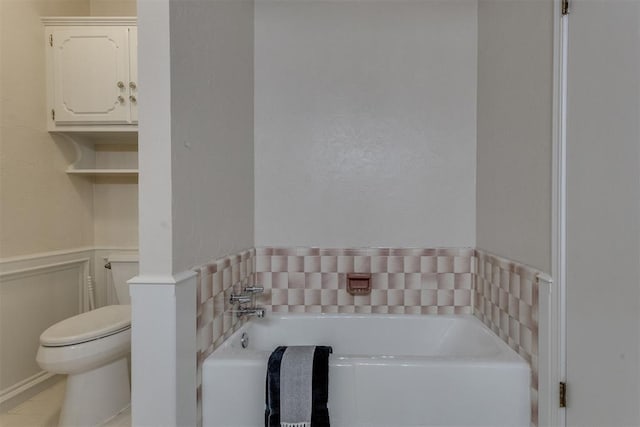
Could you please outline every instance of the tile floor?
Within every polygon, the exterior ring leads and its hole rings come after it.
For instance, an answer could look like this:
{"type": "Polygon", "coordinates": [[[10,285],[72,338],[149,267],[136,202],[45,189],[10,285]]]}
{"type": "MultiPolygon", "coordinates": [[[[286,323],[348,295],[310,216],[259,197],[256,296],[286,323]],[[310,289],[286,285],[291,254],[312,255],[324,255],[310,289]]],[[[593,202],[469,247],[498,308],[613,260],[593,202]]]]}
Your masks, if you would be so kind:
{"type": "MultiPolygon", "coordinates": [[[[0,427],[57,427],[62,403],[64,397],[65,381],[62,380],[28,400],[17,406],[5,413],[0,414],[0,427]]],[[[131,427],[131,410],[129,408],[104,425],[104,427],[131,427]]]]}
{"type": "Polygon", "coordinates": [[[119,414],[114,418],[104,425],[104,427],[131,427],[131,409],[129,406],[126,410],[119,414]]]}

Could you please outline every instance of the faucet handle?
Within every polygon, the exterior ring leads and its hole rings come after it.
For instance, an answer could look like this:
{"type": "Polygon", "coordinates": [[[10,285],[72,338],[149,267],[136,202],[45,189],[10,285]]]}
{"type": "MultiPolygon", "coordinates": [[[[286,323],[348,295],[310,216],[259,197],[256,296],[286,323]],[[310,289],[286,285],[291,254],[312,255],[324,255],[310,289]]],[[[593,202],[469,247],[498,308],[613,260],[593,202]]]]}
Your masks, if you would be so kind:
{"type": "Polygon", "coordinates": [[[245,294],[246,293],[251,294],[263,293],[264,291],[264,287],[258,286],[249,286],[244,289],[245,294]]]}

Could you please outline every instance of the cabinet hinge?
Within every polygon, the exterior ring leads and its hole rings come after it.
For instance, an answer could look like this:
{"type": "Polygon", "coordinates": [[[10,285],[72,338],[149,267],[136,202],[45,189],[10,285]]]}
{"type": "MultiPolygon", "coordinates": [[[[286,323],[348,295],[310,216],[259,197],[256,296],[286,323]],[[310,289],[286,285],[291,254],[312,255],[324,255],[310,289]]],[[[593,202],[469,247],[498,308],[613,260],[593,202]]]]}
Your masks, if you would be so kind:
{"type": "Polygon", "coordinates": [[[568,15],[569,13],[569,0],[562,0],[562,15],[568,15]]]}
{"type": "Polygon", "coordinates": [[[565,382],[560,382],[559,385],[559,407],[561,408],[565,408],[566,406],[566,392],[567,386],[565,382]]]}
{"type": "Polygon", "coordinates": [[[53,108],[51,111],[51,116],[53,121],[55,121],[55,111],[53,108]]]}
{"type": "Polygon", "coordinates": [[[49,36],[49,43],[52,48],[53,46],[53,36],[51,33],[49,36]]]}

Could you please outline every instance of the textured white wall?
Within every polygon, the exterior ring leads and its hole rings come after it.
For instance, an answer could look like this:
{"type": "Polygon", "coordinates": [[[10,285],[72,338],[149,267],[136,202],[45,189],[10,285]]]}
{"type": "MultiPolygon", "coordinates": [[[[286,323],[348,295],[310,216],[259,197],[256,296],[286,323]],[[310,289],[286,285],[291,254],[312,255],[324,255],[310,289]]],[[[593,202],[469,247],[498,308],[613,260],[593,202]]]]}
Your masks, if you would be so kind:
{"type": "MultiPolygon", "coordinates": [[[[96,247],[136,247],[138,243],[138,181],[134,178],[96,178],[94,189],[94,238],[96,247]]],[[[95,16],[136,16],[137,12],[136,0],[89,0],[90,6],[90,15],[95,16]]],[[[138,168],[137,162],[131,165],[120,162],[116,167],[138,168]]],[[[97,155],[107,155],[109,148],[105,148],[106,149],[97,155]]]]}
{"type": "MultiPolygon", "coordinates": [[[[134,178],[97,178],[94,188],[94,233],[95,245],[99,247],[136,247],[138,243],[138,181],[134,178]]],[[[90,15],[95,16],[137,16],[136,0],[90,0],[90,15]]],[[[120,162],[116,167],[138,168],[137,161],[129,165],[126,158],[124,163],[120,162]]],[[[97,161],[101,161],[100,156],[105,156],[110,154],[107,146],[104,151],[98,153],[97,161]]],[[[114,157],[116,161],[121,160],[116,158],[124,147],[117,147],[114,157]]],[[[114,149],[113,144],[109,149],[114,149]]]]}
{"type": "MultiPolygon", "coordinates": [[[[2,77],[0,81],[2,110],[6,112],[2,117],[0,155],[0,253],[2,258],[93,246],[136,247],[138,239],[137,184],[133,179],[97,179],[96,184],[89,178],[67,175],[64,170],[77,158],[71,142],[46,132],[45,48],[43,27],[40,20],[41,16],[105,14],[120,15],[126,11],[113,1],[99,0],[2,0],[2,77]]],[[[126,4],[135,8],[135,0],[127,0],[126,4]]]]}
{"type": "Polygon", "coordinates": [[[169,0],[141,0],[138,5],[138,57],[139,79],[142,83],[139,87],[139,99],[145,99],[139,106],[139,215],[140,275],[172,275],[172,247],[171,134],[171,87],[170,22],[169,0]]]}
{"type": "Polygon", "coordinates": [[[0,67],[0,109],[3,113],[0,123],[0,258],[89,246],[93,244],[93,206],[91,181],[81,177],[71,177],[64,172],[71,161],[75,161],[75,151],[69,142],[46,132],[46,119],[45,52],[44,31],[40,18],[49,15],[86,15],[89,11],[89,0],[3,0],[0,27],[2,61],[0,67]]]}
{"type": "Polygon", "coordinates": [[[640,1],[616,1],[582,0],[572,3],[569,30],[567,162],[567,305],[567,377],[569,386],[567,420],[568,426],[640,426],[640,233],[640,1]]]}
{"type": "Polygon", "coordinates": [[[94,243],[96,247],[136,248],[138,244],[138,183],[136,178],[96,178],[96,184],[94,188],[94,243]]]}
{"type": "Polygon", "coordinates": [[[92,16],[135,16],[137,12],[136,7],[136,0],[90,0],[90,10],[92,16]]]}
{"type": "Polygon", "coordinates": [[[178,272],[222,256],[253,246],[254,185],[253,146],[253,24],[254,6],[252,0],[199,0],[195,1],[171,1],[171,89],[173,228],[173,271],[178,272]]]}
{"type": "Polygon", "coordinates": [[[506,1],[502,0],[478,0],[478,98],[477,167],[477,247],[549,272],[551,268],[551,173],[552,151],[553,25],[553,0],[506,1]]]}
{"type": "Polygon", "coordinates": [[[302,2],[260,0],[256,2],[255,31],[255,137],[256,245],[368,246],[475,246],[476,80],[476,2],[463,0],[302,2]]]}
{"type": "MultiPolygon", "coordinates": [[[[94,212],[94,243],[96,247],[136,248],[138,244],[138,177],[96,177],[93,194],[94,212]]],[[[138,168],[137,135],[132,135],[127,137],[130,143],[122,144],[98,144],[94,145],[96,152],[96,168],[121,168],[134,169],[138,168]]]]}

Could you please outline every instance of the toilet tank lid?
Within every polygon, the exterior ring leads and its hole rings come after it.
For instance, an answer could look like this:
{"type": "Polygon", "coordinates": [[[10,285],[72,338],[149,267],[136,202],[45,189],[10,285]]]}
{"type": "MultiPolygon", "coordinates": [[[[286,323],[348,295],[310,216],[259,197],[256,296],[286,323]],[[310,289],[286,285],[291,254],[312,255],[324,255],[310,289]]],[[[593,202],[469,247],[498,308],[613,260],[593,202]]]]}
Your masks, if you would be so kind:
{"type": "Polygon", "coordinates": [[[139,260],[139,256],[137,252],[123,252],[121,253],[114,253],[110,254],[107,258],[108,262],[138,262],[139,260]]]}
{"type": "Polygon", "coordinates": [[[74,316],[61,321],[53,325],[44,331],[40,337],[40,345],[53,347],[73,345],[89,341],[107,336],[130,327],[131,323],[131,307],[128,305],[113,305],[103,307],[74,316]]]}

